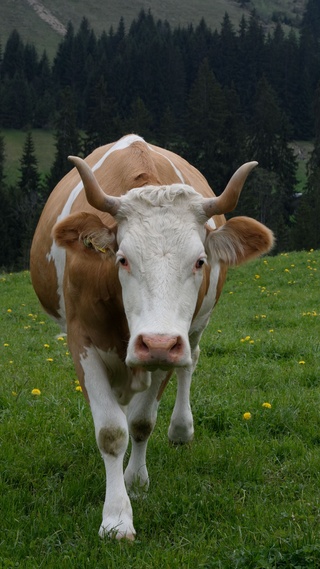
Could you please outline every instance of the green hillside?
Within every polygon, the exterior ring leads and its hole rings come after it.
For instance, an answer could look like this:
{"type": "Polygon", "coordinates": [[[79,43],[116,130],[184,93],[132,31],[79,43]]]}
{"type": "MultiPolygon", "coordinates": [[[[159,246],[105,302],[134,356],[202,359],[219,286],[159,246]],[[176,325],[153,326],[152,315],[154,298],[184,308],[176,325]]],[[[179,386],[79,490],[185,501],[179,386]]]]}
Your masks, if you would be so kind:
{"type": "Polygon", "coordinates": [[[16,28],[24,41],[32,42],[41,50],[46,49],[52,58],[66,26],[70,20],[77,29],[84,15],[98,34],[105,30],[109,30],[111,26],[117,27],[122,15],[128,27],[141,9],[150,10],[156,19],[167,19],[173,27],[181,25],[185,26],[191,23],[196,25],[203,17],[211,28],[218,28],[226,11],[236,26],[243,15],[249,16],[251,9],[256,10],[263,23],[267,26],[272,25],[272,17],[276,15],[284,23],[288,23],[293,26],[298,25],[307,0],[248,0],[242,3],[246,8],[241,7],[240,0],[197,0],[196,4],[193,0],[178,1],[172,0],[129,1],[125,0],[91,0],[89,4],[86,0],[70,0],[66,2],[62,0],[20,0],[18,9],[14,9],[12,0],[2,0],[0,4],[0,40],[3,47],[12,30],[16,28]]]}

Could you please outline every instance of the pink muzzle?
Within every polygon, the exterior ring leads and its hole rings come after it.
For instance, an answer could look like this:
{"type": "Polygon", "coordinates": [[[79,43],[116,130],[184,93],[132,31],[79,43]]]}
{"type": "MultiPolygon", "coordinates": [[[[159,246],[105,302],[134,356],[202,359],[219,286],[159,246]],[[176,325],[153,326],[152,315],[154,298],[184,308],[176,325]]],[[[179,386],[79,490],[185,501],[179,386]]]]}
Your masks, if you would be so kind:
{"type": "Polygon", "coordinates": [[[184,342],[181,336],[172,336],[164,334],[140,334],[135,341],[134,350],[134,355],[141,364],[145,366],[170,366],[181,365],[182,360],[184,360],[186,351],[184,342]]]}

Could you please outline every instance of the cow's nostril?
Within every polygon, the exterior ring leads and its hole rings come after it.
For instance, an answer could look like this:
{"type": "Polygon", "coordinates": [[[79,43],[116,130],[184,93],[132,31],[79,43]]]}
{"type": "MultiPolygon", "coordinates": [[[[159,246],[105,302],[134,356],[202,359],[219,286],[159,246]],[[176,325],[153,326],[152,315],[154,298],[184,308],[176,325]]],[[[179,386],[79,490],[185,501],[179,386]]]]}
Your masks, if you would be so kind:
{"type": "Polygon", "coordinates": [[[147,344],[144,340],[142,335],[140,335],[137,340],[136,346],[136,350],[140,352],[141,353],[148,354],[149,352],[149,348],[147,344]]]}

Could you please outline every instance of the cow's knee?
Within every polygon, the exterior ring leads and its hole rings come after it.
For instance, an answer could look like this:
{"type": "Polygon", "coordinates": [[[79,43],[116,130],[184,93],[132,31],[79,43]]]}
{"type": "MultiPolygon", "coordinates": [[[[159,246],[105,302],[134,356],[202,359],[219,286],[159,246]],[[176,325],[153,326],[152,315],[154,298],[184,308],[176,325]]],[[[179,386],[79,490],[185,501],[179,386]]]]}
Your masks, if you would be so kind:
{"type": "Polygon", "coordinates": [[[124,452],[127,446],[128,442],[128,434],[125,429],[115,426],[104,426],[99,430],[97,438],[98,447],[102,453],[116,457],[124,452]]]}
{"type": "Polygon", "coordinates": [[[153,431],[154,425],[150,420],[144,419],[135,420],[130,423],[130,434],[134,440],[138,443],[147,441],[153,431]]]}

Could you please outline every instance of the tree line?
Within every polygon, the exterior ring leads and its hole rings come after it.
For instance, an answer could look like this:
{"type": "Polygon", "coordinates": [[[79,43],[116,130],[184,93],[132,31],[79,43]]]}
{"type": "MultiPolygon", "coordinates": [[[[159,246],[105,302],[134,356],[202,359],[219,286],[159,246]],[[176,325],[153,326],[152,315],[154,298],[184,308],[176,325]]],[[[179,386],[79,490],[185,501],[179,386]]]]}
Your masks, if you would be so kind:
{"type": "Polygon", "coordinates": [[[216,193],[220,192],[236,168],[244,161],[257,160],[260,166],[249,179],[236,214],[251,215],[273,229],[277,238],[277,251],[320,246],[318,223],[320,211],[319,184],[320,152],[320,5],[317,0],[309,0],[299,32],[285,33],[279,22],[272,33],[266,33],[254,12],[235,29],[226,13],[219,30],[210,30],[203,19],[197,26],[171,28],[167,21],[155,21],[151,13],[142,10],[127,31],[122,17],[117,28],[97,36],[85,18],[76,32],[70,22],[52,63],[45,52],[40,56],[33,45],[23,43],[17,31],[12,32],[0,54],[0,128],[26,129],[26,139],[20,163],[19,182],[14,188],[6,184],[4,139],[0,136],[0,187],[3,221],[0,230],[3,247],[0,252],[0,267],[23,268],[28,265],[28,252],[33,232],[43,204],[53,187],[70,168],[67,158],[69,154],[87,155],[97,146],[117,139],[129,131],[137,133],[149,140],[179,153],[201,170],[216,193]],[[56,150],[50,173],[44,180],[39,174],[31,132],[33,128],[55,129],[56,150]],[[302,196],[296,192],[297,161],[290,144],[292,140],[313,140],[314,149],[308,165],[307,181],[302,196]]]}

